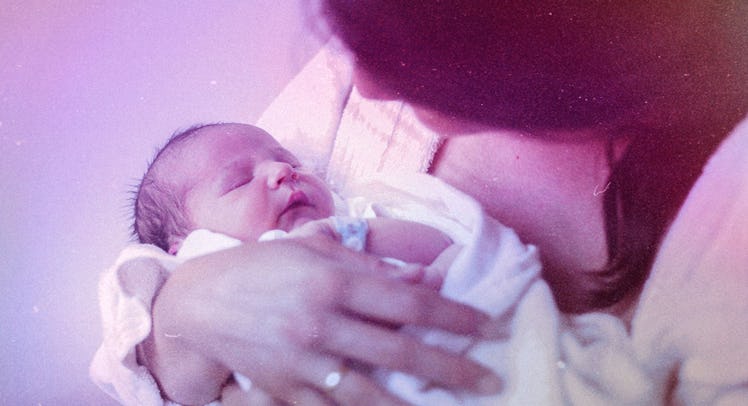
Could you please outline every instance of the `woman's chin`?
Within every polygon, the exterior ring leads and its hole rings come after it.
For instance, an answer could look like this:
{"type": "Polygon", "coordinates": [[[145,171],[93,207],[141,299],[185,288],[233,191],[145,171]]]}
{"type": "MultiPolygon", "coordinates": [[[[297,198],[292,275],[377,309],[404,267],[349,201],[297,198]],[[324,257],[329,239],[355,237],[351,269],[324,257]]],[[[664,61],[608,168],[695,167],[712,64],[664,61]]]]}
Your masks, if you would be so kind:
{"type": "Polygon", "coordinates": [[[424,107],[413,106],[414,114],[422,124],[440,135],[447,137],[473,134],[478,132],[485,131],[488,127],[476,123],[456,118],[452,118],[424,107]]]}

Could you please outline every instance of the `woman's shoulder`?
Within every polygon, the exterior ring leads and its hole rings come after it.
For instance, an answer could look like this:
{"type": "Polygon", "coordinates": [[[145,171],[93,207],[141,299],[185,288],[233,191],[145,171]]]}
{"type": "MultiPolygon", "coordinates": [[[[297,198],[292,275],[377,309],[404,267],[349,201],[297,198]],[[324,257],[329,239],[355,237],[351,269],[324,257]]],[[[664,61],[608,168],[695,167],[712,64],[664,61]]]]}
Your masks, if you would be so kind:
{"type": "Polygon", "coordinates": [[[688,282],[701,272],[716,273],[709,279],[718,281],[733,274],[748,273],[748,250],[745,249],[748,236],[748,119],[745,119],[726,139],[710,159],[688,196],[665,237],[653,267],[650,279],[688,282]],[[734,273],[726,274],[728,269],[735,269],[734,273]],[[717,268],[724,270],[717,274],[717,268]]]}
{"type": "MultiPolygon", "coordinates": [[[[642,360],[653,365],[677,365],[679,381],[707,382],[715,388],[711,396],[717,396],[718,388],[748,381],[748,302],[748,211],[748,120],[744,120],[722,144],[706,165],[665,237],[641,296],[632,324],[632,335],[642,360]]],[[[696,396],[683,386],[675,395],[688,398],[696,396]]]]}

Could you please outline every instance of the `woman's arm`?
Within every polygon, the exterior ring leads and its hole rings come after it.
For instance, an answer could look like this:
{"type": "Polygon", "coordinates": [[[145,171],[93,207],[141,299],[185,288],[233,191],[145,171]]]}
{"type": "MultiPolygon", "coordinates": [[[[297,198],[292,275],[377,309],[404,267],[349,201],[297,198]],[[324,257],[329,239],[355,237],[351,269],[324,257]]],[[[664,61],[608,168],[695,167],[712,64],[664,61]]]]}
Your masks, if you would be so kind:
{"type": "MultiPolygon", "coordinates": [[[[208,357],[202,351],[194,351],[189,347],[189,343],[181,337],[181,329],[175,326],[176,318],[165,314],[179,312],[179,309],[167,309],[174,312],[169,312],[157,304],[153,311],[153,327],[150,335],[141,345],[141,362],[155,377],[163,396],[168,399],[183,405],[204,405],[218,398],[224,385],[232,372],[220,363],[208,357]]],[[[159,294],[157,303],[171,300],[159,294]]],[[[167,295],[174,293],[167,290],[167,295]]]]}
{"type": "Polygon", "coordinates": [[[165,393],[177,400],[187,389],[196,388],[192,367],[208,368],[215,380],[202,382],[214,388],[206,391],[206,398],[217,397],[229,370],[241,372],[271,395],[288,402],[310,397],[322,401],[325,396],[339,403],[349,403],[362,398],[394,403],[398,401],[365,376],[354,371],[348,371],[335,391],[321,392],[324,378],[348,358],[366,365],[404,371],[447,387],[482,392],[495,392],[501,386],[497,378],[484,368],[465,358],[422,344],[416,339],[387,328],[385,324],[414,325],[445,330],[464,335],[477,335],[488,317],[467,306],[448,301],[429,289],[400,283],[385,276],[391,269],[375,257],[352,252],[324,239],[309,238],[248,244],[187,262],[166,282],[155,301],[153,313],[154,335],[149,352],[153,372],[165,393]]]}

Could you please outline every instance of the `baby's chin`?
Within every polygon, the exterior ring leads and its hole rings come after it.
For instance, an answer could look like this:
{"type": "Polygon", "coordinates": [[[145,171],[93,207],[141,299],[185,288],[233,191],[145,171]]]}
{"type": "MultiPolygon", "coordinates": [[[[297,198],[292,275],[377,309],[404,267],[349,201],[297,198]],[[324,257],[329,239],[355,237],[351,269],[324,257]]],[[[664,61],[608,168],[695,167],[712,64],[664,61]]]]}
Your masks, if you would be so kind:
{"type": "Polygon", "coordinates": [[[312,217],[300,217],[295,219],[287,230],[285,230],[289,232],[302,226],[310,222],[322,219],[323,218],[318,216],[314,216],[312,217]]]}
{"type": "Polygon", "coordinates": [[[326,213],[321,213],[317,210],[311,207],[300,207],[289,213],[286,213],[279,221],[279,228],[287,232],[290,232],[310,222],[328,218],[330,215],[326,213]]]}

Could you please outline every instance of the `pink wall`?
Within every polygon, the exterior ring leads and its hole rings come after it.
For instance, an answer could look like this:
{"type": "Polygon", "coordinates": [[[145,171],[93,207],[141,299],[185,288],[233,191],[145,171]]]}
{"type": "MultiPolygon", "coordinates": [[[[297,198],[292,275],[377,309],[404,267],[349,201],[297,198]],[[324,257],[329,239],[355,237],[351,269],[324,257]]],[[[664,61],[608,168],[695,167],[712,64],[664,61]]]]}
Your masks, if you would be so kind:
{"type": "Polygon", "coordinates": [[[143,170],[155,147],[174,130],[196,122],[229,121],[251,122],[319,44],[303,27],[297,1],[147,2],[9,1],[0,10],[0,227],[0,404],[112,404],[88,379],[87,366],[100,338],[96,288],[98,273],[111,262],[128,239],[129,208],[127,191],[143,170]]]}

